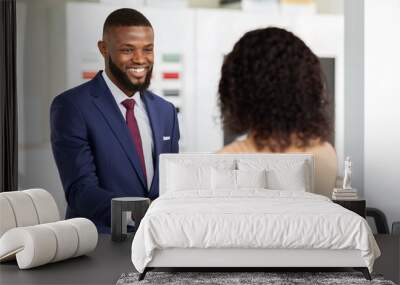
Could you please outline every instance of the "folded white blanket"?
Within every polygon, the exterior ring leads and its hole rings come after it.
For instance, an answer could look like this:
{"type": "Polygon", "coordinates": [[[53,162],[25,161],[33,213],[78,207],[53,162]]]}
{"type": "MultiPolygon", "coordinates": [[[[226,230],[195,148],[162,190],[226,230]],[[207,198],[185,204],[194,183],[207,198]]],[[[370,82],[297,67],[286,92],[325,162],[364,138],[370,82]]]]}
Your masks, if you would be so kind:
{"type": "Polygon", "coordinates": [[[359,249],[367,267],[372,271],[373,261],[381,254],[365,219],[354,213],[332,202],[327,197],[305,192],[260,190],[262,189],[248,189],[248,190],[220,192],[218,198],[214,192],[209,195],[203,192],[200,196],[198,191],[186,191],[178,193],[174,192],[165,194],[153,202],[141,223],[132,244],[132,261],[136,269],[141,273],[152,259],[154,249],[175,248],[242,248],[337,249],[359,249]]]}

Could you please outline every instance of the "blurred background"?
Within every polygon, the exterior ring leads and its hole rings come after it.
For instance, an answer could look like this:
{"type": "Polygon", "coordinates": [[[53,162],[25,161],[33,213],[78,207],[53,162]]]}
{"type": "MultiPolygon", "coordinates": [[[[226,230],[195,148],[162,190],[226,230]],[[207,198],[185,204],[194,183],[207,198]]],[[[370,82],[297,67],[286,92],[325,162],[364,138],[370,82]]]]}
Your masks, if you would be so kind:
{"type": "Polygon", "coordinates": [[[107,0],[87,1],[49,0],[17,0],[17,83],[18,105],[18,155],[19,189],[41,187],[51,192],[56,200],[61,212],[65,213],[65,198],[51,151],[49,120],[49,107],[53,98],[65,90],[89,80],[103,67],[103,60],[97,49],[97,41],[101,38],[103,21],[111,11],[125,6],[139,9],[151,22],[155,31],[155,65],[150,89],[174,104],[178,111],[181,133],[180,152],[214,152],[233,140],[237,135],[224,130],[220,122],[217,101],[217,89],[223,57],[232,49],[233,45],[245,32],[259,27],[278,26],[291,31],[304,40],[320,59],[327,79],[334,129],[330,139],[338,154],[339,174],[342,174],[344,157],[351,156],[353,163],[353,185],[366,200],[368,207],[377,207],[386,214],[389,224],[400,219],[400,177],[399,173],[400,151],[400,133],[396,122],[400,121],[400,114],[397,110],[400,90],[398,69],[400,65],[400,39],[397,35],[400,24],[400,1],[396,0],[314,0],[107,0]]]}

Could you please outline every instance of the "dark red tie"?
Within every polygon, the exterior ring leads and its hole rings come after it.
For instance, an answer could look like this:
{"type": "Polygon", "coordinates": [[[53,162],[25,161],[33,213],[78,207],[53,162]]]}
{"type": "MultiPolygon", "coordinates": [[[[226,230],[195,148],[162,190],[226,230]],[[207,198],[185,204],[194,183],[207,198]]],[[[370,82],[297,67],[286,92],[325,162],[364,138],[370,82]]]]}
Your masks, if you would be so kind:
{"type": "Polygon", "coordinates": [[[141,165],[144,175],[146,184],[147,184],[147,180],[146,169],[141,139],[139,130],[138,125],[136,119],[134,115],[134,109],[135,103],[136,103],[134,99],[127,99],[122,102],[122,104],[126,109],[127,110],[126,115],[126,122],[129,129],[135,145],[140,161],[141,165]]]}

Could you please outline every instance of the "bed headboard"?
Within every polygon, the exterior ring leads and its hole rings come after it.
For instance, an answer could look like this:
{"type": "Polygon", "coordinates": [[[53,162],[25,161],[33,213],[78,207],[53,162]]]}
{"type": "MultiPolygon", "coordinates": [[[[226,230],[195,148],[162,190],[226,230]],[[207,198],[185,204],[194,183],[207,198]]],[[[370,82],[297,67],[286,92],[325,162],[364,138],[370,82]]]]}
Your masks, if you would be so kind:
{"type": "Polygon", "coordinates": [[[206,162],[207,164],[216,165],[223,163],[225,164],[230,163],[233,165],[234,169],[238,169],[237,166],[241,162],[261,161],[271,165],[278,163],[304,162],[304,165],[307,166],[306,177],[308,187],[305,191],[310,192],[314,192],[314,162],[313,155],[308,153],[284,154],[264,154],[259,153],[247,154],[226,154],[204,153],[186,153],[182,154],[160,154],[159,173],[159,193],[161,195],[167,192],[166,186],[167,178],[167,171],[170,163],[184,164],[187,163],[193,164],[194,163],[202,163],[206,162]]]}

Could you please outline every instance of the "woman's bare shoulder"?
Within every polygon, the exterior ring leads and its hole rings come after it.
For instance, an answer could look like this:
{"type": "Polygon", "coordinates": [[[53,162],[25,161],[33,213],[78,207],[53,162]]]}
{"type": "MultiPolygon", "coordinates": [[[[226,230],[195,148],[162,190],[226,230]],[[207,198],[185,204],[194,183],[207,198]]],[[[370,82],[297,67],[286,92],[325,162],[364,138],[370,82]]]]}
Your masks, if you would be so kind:
{"type": "Polygon", "coordinates": [[[255,147],[251,146],[247,140],[237,140],[225,146],[216,153],[238,153],[255,152],[255,147]]]}
{"type": "Polygon", "coordinates": [[[314,155],[319,157],[334,158],[336,159],[336,152],[334,148],[331,143],[327,142],[321,142],[319,143],[314,145],[307,149],[307,151],[313,153],[314,155]]]}
{"type": "Polygon", "coordinates": [[[227,145],[226,145],[221,149],[216,152],[220,154],[225,153],[234,153],[237,148],[238,141],[237,143],[236,141],[231,143],[227,145]]]}

